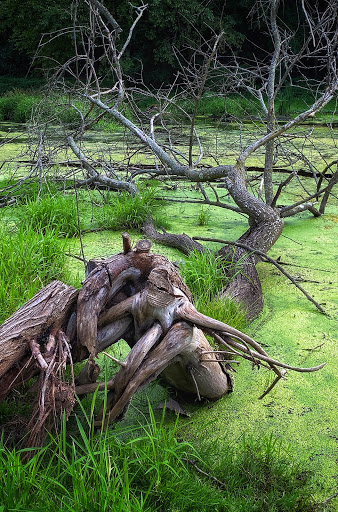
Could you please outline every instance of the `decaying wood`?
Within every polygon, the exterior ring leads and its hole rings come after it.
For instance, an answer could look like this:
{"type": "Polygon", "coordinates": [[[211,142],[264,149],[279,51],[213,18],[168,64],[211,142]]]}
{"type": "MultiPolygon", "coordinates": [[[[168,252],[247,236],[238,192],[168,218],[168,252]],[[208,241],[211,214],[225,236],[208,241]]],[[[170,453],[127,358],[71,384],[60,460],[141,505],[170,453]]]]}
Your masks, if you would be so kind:
{"type": "Polygon", "coordinates": [[[29,301],[25,304],[0,326],[0,379],[4,376],[13,365],[18,363],[29,353],[29,340],[38,337],[48,336],[49,330],[53,327],[60,328],[67,324],[70,313],[75,304],[78,292],[75,288],[66,285],[59,281],[54,281],[41,290],[29,301]]]}
{"type": "Polygon", "coordinates": [[[285,369],[300,371],[318,371],[323,365],[312,368],[298,368],[278,361],[270,357],[257,342],[237,329],[201,314],[195,309],[190,291],[182,280],[175,266],[164,257],[150,252],[151,245],[148,240],[140,240],[132,250],[129,234],[123,234],[123,252],[106,259],[94,259],[87,263],[86,278],[80,291],[56,281],[41,290],[6,321],[0,328],[0,399],[6,396],[10,389],[17,387],[34,374],[39,374],[39,388],[37,404],[30,424],[32,428],[30,441],[35,444],[50,415],[69,414],[75,403],[75,392],[80,395],[107,388],[108,392],[107,400],[100,410],[95,425],[106,425],[123,417],[135,392],[160,375],[178,389],[202,399],[216,400],[233,390],[230,357],[238,357],[273,370],[277,376],[276,382],[285,375],[285,369]],[[123,362],[107,354],[119,367],[116,375],[107,382],[97,382],[100,370],[95,357],[120,339],[124,339],[130,347],[130,352],[123,362]],[[88,360],[79,375],[69,383],[63,380],[64,367],[83,360],[88,360]],[[211,335],[224,351],[213,350],[204,333],[211,335]]]}

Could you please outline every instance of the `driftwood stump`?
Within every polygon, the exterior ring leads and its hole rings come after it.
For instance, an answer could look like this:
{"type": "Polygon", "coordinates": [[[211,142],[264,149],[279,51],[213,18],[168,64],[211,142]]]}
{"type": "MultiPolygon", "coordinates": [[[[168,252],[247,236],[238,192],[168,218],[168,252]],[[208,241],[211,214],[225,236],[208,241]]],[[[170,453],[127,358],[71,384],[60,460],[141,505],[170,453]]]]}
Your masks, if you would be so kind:
{"type": "Polygon", "coordinates": [[[164,257],[150,252],[151,243],[141,239],[132,250],[129,236],[123,233],[123,252],[106,259],[95,259],[88,262],[85,281],[79,291],[58,281],[54,281],[40,291],[8,319],[0,328],[0,399],[4,398],[10,390],[21,385],[35,374],[39,374],[38,399],[30,426],[34,426],[32,443],[50,415],[69,414],[75,402],[74,396],[86,394],[106,387],[109,391],[105,410],[101,409],[96,420],[97,425],[107,424],[120,418],[125,412],[134,393],[161,374],[170,384],[183,391],[211,400],[218,399],[232,390],[231,363],[233,357],[240,356],[258,365],[267,366],[277,374],[276,381],[284,375],[286,368],[301,371],[315,371],[323,366],[303,369],[290,366],[270,358],[258,343],[245,334],[228,325],[200,314],[194,307],[191,293],[181,278],[176,267],[164,257]],[[96,355],[123,338],[131,348],[125,362],[115,360],[119,367],[117,374],[106,383],[98,383],[99,368],[95,360],[96,355]],[[84,360],[88,360],[79,375],[69,383],[63,381],[62,372],[65,366],[84,360]],[[205,336],[204,331],[212,336],[222,350],[214,351],[205,336]]]}

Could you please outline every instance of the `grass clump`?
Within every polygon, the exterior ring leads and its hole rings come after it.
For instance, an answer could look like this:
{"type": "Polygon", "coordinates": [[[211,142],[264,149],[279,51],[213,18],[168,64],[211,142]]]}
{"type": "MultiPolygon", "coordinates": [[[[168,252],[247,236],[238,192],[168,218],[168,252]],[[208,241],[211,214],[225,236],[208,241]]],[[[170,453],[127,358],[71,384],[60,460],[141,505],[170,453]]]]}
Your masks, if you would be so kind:
{"type": "Polygon", "coordinates": [[[129,194],[124,192],[115,195],[110,194],[106,203],[100,213],[98,221],[100,227],[113,230],[137,230],[142,228],[150,214],[153,218],[156,226],[160,226],[166,229],[170,228],[167,220],[159,214],[159,209],[161,202],[155,200],[155,193],[153,187],[147,187],[140,191],[140,194],[135,195],[134,197],[129,194]]]}
{"type": "Polygon", "coordinates": [[[39,196],[28,200],[18,211],[19,222],[24,224],[28,218],[31,226],[35,231],[44,233],[51,231],[58,234],[59,237],[69,237],[76,236],[79,230],[77,208],[75,195],[65,195],[60,192],[52,193],[52,190],[39,196]]]}
{"type": "Polygon", "coordinates": [[[15,228],[1,227],[0,234],[0,322],[4,321],[14,311],[33,296],[40,288],[52,280],[64,278],[65,250],[65,240],[59,240],[59,233],[57,229],[49,230],[43,234],[37,231],[35,226],[28,220],[25,225],[15,228]]]}
{"type": "Polygon", "coordinates": [[[180,269],[180,272],[190,290],[195,297],[198,297],[206,301],[210,301],[225,286],[227,279],[224,267],[222,261],[209,250],[206,250],[201,253],[193,251],[186,258],[180,269]]]}
{"type": "Polygon", "coordinates": [[[229,282],[229,278],[227,274],[231,266],[231,274],[233,279],[236,274],[241,272],[241,262],[234,264],[227,262],[220,258],[210,251],[206,250],[202,254],[194,250],[185,260],[180,269],[180,273],[194,296],[196,308],[202,313],[206,315],[231,325],[239,329],[243,329],[247,324],[244,311],[239,304],[227,297],[220,297],[219,294],[229,282]]]}
{"type": "Polygon", "coordinates": [[[211,215],[210,209],[206,209],[202,207],[201,207],[200,211],[198,215],[197,220],[198,226],[204,226],[208,225],[210,221],[211,215]]]}

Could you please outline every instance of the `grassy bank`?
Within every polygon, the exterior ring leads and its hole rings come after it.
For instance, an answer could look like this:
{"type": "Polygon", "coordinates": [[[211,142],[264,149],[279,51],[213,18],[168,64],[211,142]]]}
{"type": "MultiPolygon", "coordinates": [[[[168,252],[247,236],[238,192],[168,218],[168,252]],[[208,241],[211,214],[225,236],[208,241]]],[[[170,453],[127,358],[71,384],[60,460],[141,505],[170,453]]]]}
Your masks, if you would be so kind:
{"type": "MultiPolygon", "coordinates": [[[[32,111],[41,101],[44,83],[36,79],[16,79],[3,76],[0,80],[0,121],[9,121],[15,123],[24,123],[30,120],[32,111]]],[[[246,119],[264,117],[258,100],[249,95],[231,94],[224,96],[206,92],[199,103],[198,107],[197,116],[218,119],[246,119]]],[[[277,95],[275,110],[277,116],[289,116],[296,115],[305,110],[314,102],[315,98],[305,88],[287,87],[277,95]]],[[[49,94],[44,99],[44,108],[50,110],[59,122],[71,124],[80,121],[79,112],[84,108],[79,100],[75,101],[78,111],[67,107],[68,97],[56,96],[53,100],[53,94],[49,94]]],[[[178,101],[179,109],[171,106],[168,111],[172,110],[174,114],[180,116],[182,108],[190,115],[194,109],[194,102],[188,99],[178,101]]],[[[321,112],[316,118],[329,123],[336,106],[333,99],[321,112]]],[[[139,97],[136,102],[142,112],[155,106],[153,99],[139,97]]],[[[100,122],[101,128],[110,131],[118,130],[118,125],[105,119],[100,122]]],[[[125,116],[132,118],[132,112],[126,107],[125,116]]],[[[95,118],[95,111],[89,116],[95,118]]],[[[46,112],[46,116],[51,115],[46,112]]]]}

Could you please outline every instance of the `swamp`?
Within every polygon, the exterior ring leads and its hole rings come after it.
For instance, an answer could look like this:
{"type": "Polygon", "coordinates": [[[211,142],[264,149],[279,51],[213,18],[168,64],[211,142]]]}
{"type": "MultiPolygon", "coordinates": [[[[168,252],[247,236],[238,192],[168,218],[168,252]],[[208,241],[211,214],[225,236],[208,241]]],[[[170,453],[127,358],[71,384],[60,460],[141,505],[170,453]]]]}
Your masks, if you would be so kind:
{"type": "Polygon", "coordinates": [[[163,0],[137,6],[90,0],[65,5],[58,0],[46,12],[32,0],[27,3],[40,19],[35,28],[13,13],[10,0],[5,0],[3,30],[8,36],[2,53],[7,74],[0,81],[0,511],[141,512],[333,512],[338,510],[337,260],[338,180],[337,64],[338,12],[336,1],[300,3],[287,9],[278,0],[213,3],[171,1],[168,13],[163,0]]]}
{"type": "MultiPolygon", "coordinates": [[[[180,251],[153,242],[152,251],[177,262],[194,295],[199,310],[242,330],[259,341],[277,359],[302,366],[313,366],[325,362],[325,367],[314,374],[291,373],[260,401],[259,397],[272,381],[270,372],[243,362],[235,367],[233,393],[216,402],[195,403],[174,395],[184,412],[176,419],[175,408],[164,413],[156,409],[173,396],[168,386],[154,382],[136,394],[124,419],[108,434],[104,434],[104,445],[109,444],[111,434],[132,449],[139,437],[153,435],[178,438],[184,452],[197,449],[197,466],[223,483],[229,490],[224,493],[220,484],[197,472],[190,477],[192,494],[198,480],[204,480],[204,499],[198,494],[198,501],[213,504],[215,510],[273,510],[272,503],[277,499],[276,510],[313,510],[302,494],[309,492],[314,503],[323,503],[320,510],[333,510],[331,501],[325,504],[325,498],[334,494],[337,478],[337,440],[338,436],[337,395],[337,282],[336,266],[337,202],[332,195],[324,216],[314,218],[307,212],[287,219],[283,234],[268,254],[273,258],[285,262],[289,271],[325,309],[327,316],[321,313],[269,262],[258,262],[257,267],[264,293],[264,308],[258,318],[248,324],[241,312],[216,301],[217,286],[206,300],[210,266],[193,269],[193,258],[184,256],[180,251]],[[271,486],[264,481],[263,500],[248,496],[248,485],[242,473],[240,490],[233,489],[228,472],[234,465],[238,471],[245,457],[255,457],[253,469],[258,479],[266,479],[267,471],[272,479],[271,486]],[[281,481],[297,466],[302,490],[291,490],[297,496],[293,505],[276,488],[273,464],[281,481]]],[[[150,211],[160,224],[175,233],[187,232],[190,237],[199,237],[237,239],[246,228],[246,221],[229,210],[184,201],[199,199],[198,191],[190,185],[170,180],[144,180],[141,193],[143,201],[127,196],[116,199],[116,192],[88,190],[68,191],[47,181],[37,196],[34,181],[27,190],[27,199],[1,209],[3,233],[17,238],[9,250],[2,241],[2,320],[38,290],[45,279],[58,278],[77,287],[84,278],[84,265],[80,258],[108,257],[121,251],[121,232],[128,230],[134,245],[142,236],[136,221],[150,211]],[[64,256],[61,265],[46,253],[40,263],[51,266],[44,277],[25,274],[27,244],[32,244],[32,232],[23,233],[20,226],[29,224],[29,217],[36,223],[45,222],[49,230],[64,230],[68,237],[59,239],[64,256]],[[73,229],[64,216],[66,209],[73,211],[73,229]],[[10,304],[8,287],[15,298],[10,304]],[[81,237],[78,236],[78,220],[81,226],[81,237]],[[31,291],[26,282],[33,281],[31,291]],[[76,203],[79,211],[77,220],[76,203]]],[[[9,456],[8,448],[18,436],[23,415],[28,414],[30,400],[14,393],[2,403],[1,420],[4,429],[2,465],[9,456]]],[[[78,451],[85,441],[97,456],[97,435],[90,428],[95,402],[91,404],[81,404],[67,423],[67,435],[75,436],[78,451]],[[75,419],[90,430],[78,434],[75,419]]],[[[14,160],[20,160],[28,136],[24,126],[2,123],[2,137],[10,130],[13,141],[3,147],[3,180],[8,180],[14,160]]],[[[87,147],[98,153],[106,151],[111,143],[120,152],[123,139],[121,132],[110,134],[100,130],[86,140],[87,147]]],[[[334,157],[336,139],[332,139],[328,129],[321,124],[315,128],[328,160],[334,157]]],[[[201,130],[209,145],[220,133],[220,126],[201,120],[201,130]]],[[[103,355],[98,355],[103,380],[117,371],[116,365],[103,355]]],[[[123,360],[129,350],[122,341],[110,348],[110,355],[123,360]]],[[[124,510],[155,510],[150,506],[132,505],[132,498],[123,496],[124,510]]],[[[188,492],[187,500],[166,510],[192,510],[194,499],[188,492]]],[[[25,500],[12,497],[14,510],[23,510],[32,499],[28,492],[25,500]]],[[[237,131],[225,126],[226,140],[236,144],[237,131]]],[[[296,183],[285,200],[297,201],[301,193],[296,183]]],[[[167,468],[158,467],[158,479],[168,479],[167,468]]],[[[217,250],[218,242],[204,242],[206,248],[217,250]]],[[[4,504],[10,494],[7,486],[2,489],[4,504]]],[[[12,478],[18,478],[19,468],[12,466],[12,478]]],[[[159,491],[148,489],[150,502],[159,491]]],[[[229,145],[218,144],[218,153],[225,151],[229,145]]],[[[18,171],[24,176],[27,167],[21,163],[18,171]]],[[[138,154],[143,164],[147,162],[147,154],[138,154]]],[[[22,464],[23,477],[31,470],[22,464]]],[[[157,496],[155,500],[164,503],[166,498],[157,496]]],[[[102,464],[102,453],[94,464],[102,464]]],[[[41,251],[41,241],[37,240],[37,251],[41,251]]],[[[260,165],[259,156],[251,165],[260,165]]],[[[195,471],[193,465],[184,471],[195,471]]]]}

